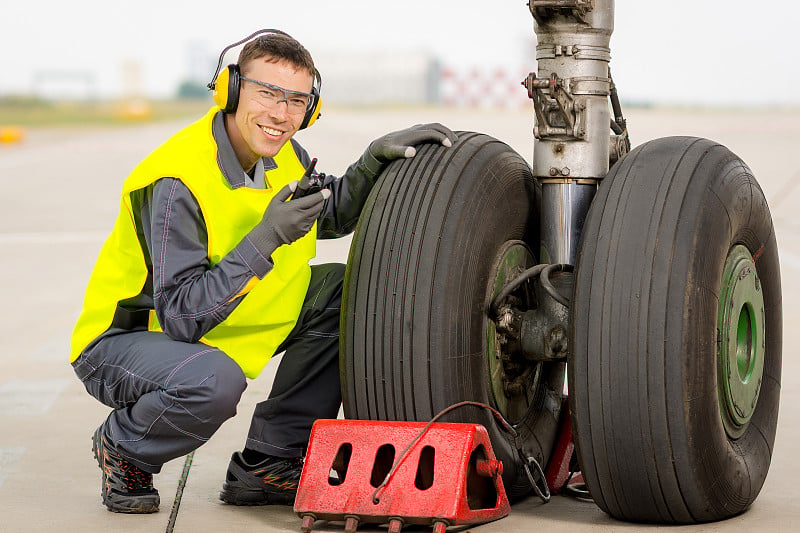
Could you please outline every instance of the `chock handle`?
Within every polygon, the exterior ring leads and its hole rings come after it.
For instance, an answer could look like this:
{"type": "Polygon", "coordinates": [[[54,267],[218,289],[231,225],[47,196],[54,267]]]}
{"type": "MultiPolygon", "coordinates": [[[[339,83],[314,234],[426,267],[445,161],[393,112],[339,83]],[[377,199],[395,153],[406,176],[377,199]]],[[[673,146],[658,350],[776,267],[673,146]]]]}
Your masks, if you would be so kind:
{"type": "Polygon", "coordinates": [[[498,460],[493,460],[485,459],[476,461],[476,471],[479,475],[484,477],[495,478],[502,475],[503,469],[503,463],[498,460]]]}

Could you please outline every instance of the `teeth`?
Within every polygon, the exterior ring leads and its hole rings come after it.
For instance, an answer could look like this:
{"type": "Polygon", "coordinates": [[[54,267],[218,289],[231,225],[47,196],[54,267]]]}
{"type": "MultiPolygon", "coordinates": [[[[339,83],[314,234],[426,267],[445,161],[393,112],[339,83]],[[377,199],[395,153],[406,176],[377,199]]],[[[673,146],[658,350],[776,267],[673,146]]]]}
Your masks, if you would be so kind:
{"type": "Polygon", "coordinates": [[[261,126],[262,131],[270,135],[277,136],[281,135],[282,133],[281,131],[271,128],[263,126],[261,126]]]}

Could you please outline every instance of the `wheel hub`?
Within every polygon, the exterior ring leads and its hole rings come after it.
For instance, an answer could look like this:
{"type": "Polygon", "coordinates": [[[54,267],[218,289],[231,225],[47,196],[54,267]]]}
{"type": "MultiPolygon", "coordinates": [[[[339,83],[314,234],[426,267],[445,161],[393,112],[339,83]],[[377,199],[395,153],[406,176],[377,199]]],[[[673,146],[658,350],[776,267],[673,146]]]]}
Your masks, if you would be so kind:
{"type": "MultiPolygon", "coordinates": [[[[514,424],[524,417],[533,398],[529,393],[538,379],[538,368],[521,358],[507,353],[503,337],[497,330],[495,322],[487,318],[486,325],[487,354],[490,376],[490,390],[496,406],[501,413],[514,424]]],[[[534,258],[527,245],[522,241],[507,241],[499,252],[489,278],[489,302],[493,299],[507,283],[534,264],[534,258]]]]}
{"type": "Polygon", "coordinates": [[[748,249],[740,244],[731,249],[725,262],[718,311],[718,391],[720,399],[720,411],[727,434],[732,438],[737,438],[743,433],[755,410],[762,383],[765,347],[765,331],[764,298],[754,261],[748,249]]]}

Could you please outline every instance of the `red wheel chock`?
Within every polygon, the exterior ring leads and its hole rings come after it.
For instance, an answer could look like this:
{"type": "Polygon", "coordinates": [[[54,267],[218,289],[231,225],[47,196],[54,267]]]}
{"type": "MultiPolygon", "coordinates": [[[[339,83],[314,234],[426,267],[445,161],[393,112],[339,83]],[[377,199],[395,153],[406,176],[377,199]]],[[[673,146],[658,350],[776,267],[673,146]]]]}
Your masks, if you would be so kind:
{"type": "Polygon", "coordinates": [[[315,520],[344,521],[346,533],[354,533],[359,523],[389,524],[389,533],[399,533],[405,524],[432,525],[434,533],[444,533],[448,526],[478,524],[502,518],[509,513],[510,508],[502,482],[502,463],[495,458],[486,429],[479,424],[447,423],[433,423],[421,434],[427,424],[423,422],[399,422],[344,420],[318,420],[313,426],[306,458],[294,506],[295,513],[303,519],[301,529],[307,533],[311,531],[315,520]]]}
{"type": "Polygon", "coordinates": [[[556,443],[545,473],[545,478],[550,491],[554,494],[560,493],[570,479],[570,463],[575,448],[572,433],[568,402],[568,398],[564,397],[562,401],[562,406],[560,412],[559,428],[556,443]]]}

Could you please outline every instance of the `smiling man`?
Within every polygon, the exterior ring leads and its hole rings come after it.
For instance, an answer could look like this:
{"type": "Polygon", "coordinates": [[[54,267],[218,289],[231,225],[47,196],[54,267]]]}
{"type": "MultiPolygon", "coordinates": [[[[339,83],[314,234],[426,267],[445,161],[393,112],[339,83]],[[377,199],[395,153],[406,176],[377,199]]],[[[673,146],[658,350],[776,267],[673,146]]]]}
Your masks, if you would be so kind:
{"type": "Polygon", "coordinates": [[[263,30],[243,47],[237,65],[228,66],[213,83],[216,104],[203,118],[174,135],[139,164],[123,184],[119,217],[97,260],[72,339],[70,362],[89,393],[113,410],[93,434],[93,452],[102,472],[101,498],[109,511],[147,514],[158,510],[159,496],[152,479],[165,462],[189,453],[206,442],[225,420],[233,416],[248,379],[257,377],[272,355],[285,351],[269,396],[256,406],[243,450],[233,453],[219,498],[235,505],[293,504],[311,427],[316,418],[336,418],[340,403],[338,356],[339,316],[344,267],[338,264],[310,265],[318,238],[337,238],[352,231],[370,191],[385,165],[391,160],[416,155],[415,145],[432,142],[450,146],[457,137],[439,123],[416,126],[377,138],[341,177],[313,173],[322,189],[300,197],[296,181],[313,166],[309,155],[292,136],[319,116],[319,75],[306,48],[281,31],[263,30]]]}
{"type": "Polygon", "coordinates": [[[239,62],[242,91],[236,112],[225,117],[225,125],[237,156],[245,169],[249,169],[262,157],[274,157],[291,137],[299,130],[306,111],[313,101],[314,65],[301,55],[296,59],[304,64],[299,65],[287,59],[276,59],[272,57],[252,57],[260,52],[257,46],[243,49],[239,62]],[[286,105],[276,105],[279,100],[285,100],[286,105]],[[272,80],[268,84],[261,80],[272,80]]]}

